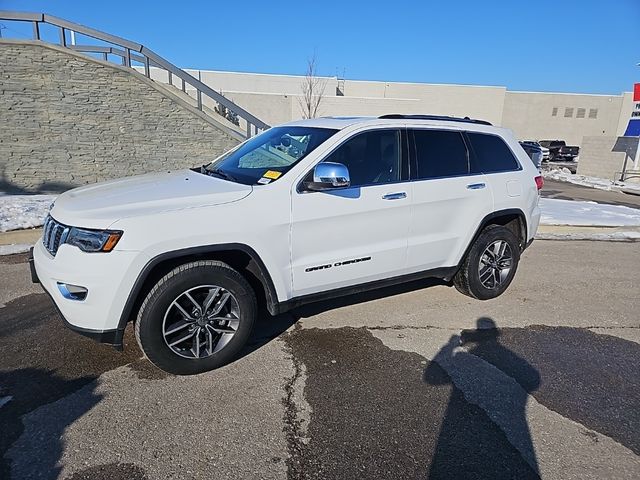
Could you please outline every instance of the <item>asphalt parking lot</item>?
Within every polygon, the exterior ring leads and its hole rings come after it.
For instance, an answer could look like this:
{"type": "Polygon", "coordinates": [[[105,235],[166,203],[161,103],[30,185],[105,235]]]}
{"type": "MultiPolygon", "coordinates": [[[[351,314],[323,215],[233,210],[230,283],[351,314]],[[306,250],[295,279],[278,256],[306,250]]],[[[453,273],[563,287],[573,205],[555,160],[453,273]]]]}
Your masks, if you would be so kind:
{"type": "Polygon", "coordinates": [[[443,284],[424,281],[313,306],[274,319],[263,314],[251,344],[239,360],[219,370],[191,378],[166,375],[143,360],[130,334],[123,354],[78,336],[63,327],[47,297],[27,281],[28,270],[24,254],[0,258],[0,404],[0,478],[126,479],[209,478],[286,478],[290,479],[379,478],[637,478],[640,474],[640,308],[640,243],[538,241],[526,252],[514,283],[503,297],[487,302],[474,301],[443,284]]]}

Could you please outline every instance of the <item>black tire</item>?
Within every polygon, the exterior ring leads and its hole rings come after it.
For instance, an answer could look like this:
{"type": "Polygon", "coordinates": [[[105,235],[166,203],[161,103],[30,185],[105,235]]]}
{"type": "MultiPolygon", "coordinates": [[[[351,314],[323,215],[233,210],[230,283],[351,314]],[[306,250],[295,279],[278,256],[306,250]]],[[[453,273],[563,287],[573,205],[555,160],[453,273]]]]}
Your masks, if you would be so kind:
{"type": "Polygon", "coordinates": [[[468,252],[453,280],[454,285],[459,292],[476,299],[486,300],[498,297],[506,290],[514,278],[520,258],[520,250],[519,241],[511,230],[505,227],[496,225],[489,225],[480,234],[468,252]],[[480,261],[487,248],[499,240],[507,243],[511,252],[511,268],[499,285],[489,288],[483,284],[480,278],[480,261]]]}
{"type": "MultiPolygon", "coordinates": [[[[189,375],[205,372],[222,366],[233,360],[246,343],[251,333],[257,313],[257,305],[255,293],[245,278],[230,266],[220,261],[204,260],[188,263],[178,266],[165,275],[150,291],[141,305],[135,325],[135,335],[141,349],[148,359],[159,368],[167,372],[178,375],[189,375]],[[220,287],[235,299],[234,305],[238,313],[234,321],[238,324],[230,340],[218,351],[211,354],[205,358],[186,358],[173,351],[163,333],[165,318],[177,298],[190,290],[204,285],[220,287]]],[[[192,327],[185,320],[186,332],[190,332],[192,327]]],[[[203,336],[208,330],[203,329],[203,336]]],[[[199,353],[200,343],[196,349],[199,353]]]]}

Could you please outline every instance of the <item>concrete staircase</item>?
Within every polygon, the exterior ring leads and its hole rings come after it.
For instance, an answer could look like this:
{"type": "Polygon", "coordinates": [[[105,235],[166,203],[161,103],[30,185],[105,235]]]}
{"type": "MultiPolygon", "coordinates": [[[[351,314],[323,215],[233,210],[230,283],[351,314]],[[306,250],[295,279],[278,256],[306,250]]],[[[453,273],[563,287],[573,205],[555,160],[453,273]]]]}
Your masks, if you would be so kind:
{"type": "Polygon", "coordinates": [[[155,84],[161,88],[166,90],[169,94],[177,97],[197,111],[204,113],[207,117],[228,129],[230,134],[242,141],[246,138],[246,133],[240,125],[232,122],[227,118],[219,114],[215,109],[220,104],[204,101],[200,109],[198,109],[198,103],[196,90],[192,89],[187,89],[183,91],[175,85],[170,85],[164,82],[154,80],[155,84]]]}
{"type": "Polygon", "coordinates": [[[43,29],[52,28],[58,32],[58,46],[99,58],[106,62],[114,61],[122,66],[132,68],[152,80],[151,71],[162,72],[167,81],[157,82],[170,86],[188,96],[173,92],[201,111],[219,121],[231,124],[230,128],[237,131],[247,138],[269,128],[267,124],[225,97],[187,72],[177,67],[144,45],[113,35],[43,13],[0,11],[0,21],[6,22],[31,23],[33,27],[33,39],[42,41],[45,37],[41,34],[43,29]],[[229,122],[225,116],[219,115],[218,111],[229,112],[226,117],[235,119],[235,123],[229,122]],[[79,37],[81,43],[75,42],[79,37]]]}
{"type": "Polygon", "coordinates": [[[58,192],[80,185],[124,176],[194,167],[209,162],[244,139],[242,134],[219,115],[200,110],[171,87],[165,87],[130,68],[99,60],[66,48],[37,41],[1,39],[0,44],[0,63],[3,67],[0,77],[0,109],[3,113],[3,126],[0,130],[0,191],[20,193],[58,192]]]}
{"type": "MultiPolygon", "coordinates": [[[[0,11],[0,21],[32,24],[34,40],[0,38],[0,109],[3,113],[3,126],[0,130],[0,192],[23,193],[58,192],[80,185],[124,176],[193,167],[207,163],[247,138],[260,132],[269,126],[197,79],[140,44],[44,14],[0,11]],[[52,38],[51,31],[58,34],[58,43],[43,40],[52,38]],[[151,77],[164,71],[166,82],[151,77]],[[233,112],[227,119],[215,110],[233,112]],[[71,31],[77,44],[70,44],[71,31]]],[[[13,29],[2,30],[4,34],[19,30],[13,29]]]]}

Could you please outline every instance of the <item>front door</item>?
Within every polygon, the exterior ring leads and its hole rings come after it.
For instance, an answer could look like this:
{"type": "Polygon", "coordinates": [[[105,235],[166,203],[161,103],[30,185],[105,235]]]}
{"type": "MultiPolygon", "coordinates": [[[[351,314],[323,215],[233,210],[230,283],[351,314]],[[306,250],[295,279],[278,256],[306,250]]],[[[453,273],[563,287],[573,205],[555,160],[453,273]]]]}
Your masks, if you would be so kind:
{"type": "Polygon", "coordinates": [[[295,297],[395,276],[403,273],[406,263],[408,229],[410,221],[411,185],[407,180],[407,153],[402,144],[406,136],[397,129],[380,129],[356,134],[336,148],[324,161],[342,163],[349,169],[351,184],[349,188],[317,192],[305,191],[304,187],[292,190],[291,260],[293,275],[293,293],[295,297]]]}

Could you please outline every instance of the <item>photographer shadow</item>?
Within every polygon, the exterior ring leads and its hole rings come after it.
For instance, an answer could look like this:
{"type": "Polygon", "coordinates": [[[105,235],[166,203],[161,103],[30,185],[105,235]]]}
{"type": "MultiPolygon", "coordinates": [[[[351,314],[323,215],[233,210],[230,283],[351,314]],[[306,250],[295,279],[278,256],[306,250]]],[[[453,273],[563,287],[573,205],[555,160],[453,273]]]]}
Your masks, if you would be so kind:
{"type": "Polygon", "coordinates": [[[492,318],[482,317],[477,320],[477,328],[473,330],[464,330],[460,336],[454,334],[433,359],[423,373],[423,380],[430,385],[452,386],[451,394],[441,426],[427,478],[485,478],[489,479],[514,478],[539,478],[539,470],[535,450],[527,421],[526,408],[529,393],[537,389],[540,383],[540,376],[537,370],[524,359],[499,342],[500,332],[492,318]],[[473,428],[463,420],[468,416],[482,416],[487,414],[495,432],[488,432],[481,428],[473,428]],[[481,358],[498,358],[503,365],[508,365],[519,372],[519,383],[481,358]],[[493,443],[490,439],[491,435],[506,436],[504,444],[509,446],[498,451],[486,448],[493,443]],[[461,402],[460,394],[455,389],[463,390],[464,402],[461,402]]]}

